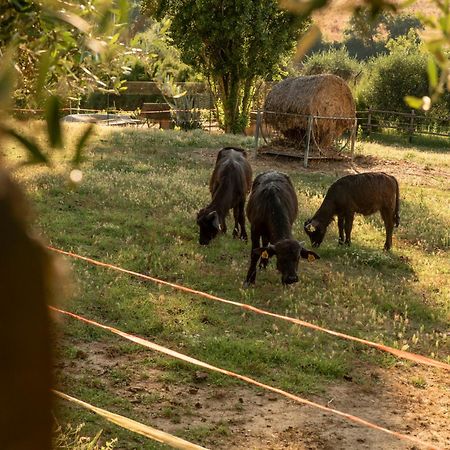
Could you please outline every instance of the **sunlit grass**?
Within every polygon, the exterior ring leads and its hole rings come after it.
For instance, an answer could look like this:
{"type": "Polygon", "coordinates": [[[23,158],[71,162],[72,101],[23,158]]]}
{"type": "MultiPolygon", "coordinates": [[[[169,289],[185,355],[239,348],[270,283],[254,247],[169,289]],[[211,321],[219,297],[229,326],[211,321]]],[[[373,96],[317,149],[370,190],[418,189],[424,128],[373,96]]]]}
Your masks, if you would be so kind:
{"type": "MultiPolygon", "coordinates": [[[[16,175],[25,185],[33,202],[39,228],[53,245],[214,294],[313,322],[323,326],[445,360],[449,357],[448,337],[450,284],[449,233],[450,216],[448,182],[438,176],[433,185],[401,174],[401,224],[394,234],[394,245],[392,253],[383,252],[384,230],[379,216],[356,217],[351,248],[337,246],[337,226],[333,222],[320,249],[321,260],[311,264],[301,261],[298,284],[283,289],[273,263],[266,271],[258,273],[256,288],[247,290],[241,289],[248,262],[249,246],[228,236],[220,236],[207,247],[199,247],[195,213],[209,201],[208,182],[217,149],[225,145],[238,145],[250,148],[252,139],[199,132],[151,131],[145,129],[99,130],[82,167],[84,178],[77,190],[71,189],[67,182],[67,158],[61,156],[53,170],[40,167],[26,167],[16,171],[16,175]]],[[[351,375],[356,362],[365,361],[387,365],[393,360],[375,351],[302,328],[165,288],[78,261],[69,261],[73,268],[74,294],[64,307],[219,366],[245,374],[296,393],[306,394],[323,390],[328,382],[351,375]]],[[[134,417],[132,405],[116,396],[116,390],[136,376],[144,376],[148,368],[162,370],[167,382],[187,384],[197,368],[146,352],[142,367],[130,372],[123,366],[99,379],[95,373],[61,376],[60,382],[67,391],[94,403],[134,417]]],[[[299,216],[294,226],[294,236],[307,242],[301,225],[319,206],[328,187],[338,176],[334,173],[296,171],[287,163],[283,170],[291,175],[299,200],[299,216]]],[[[391,160],[408,160],[407,154],[415,155],[413,160],[436,170],[450,165],[450,155],[421,149],[389,147],[376,143],[359,144],[362,153],[391,160]]],[[[77,361],[76,344],[102,341],[118,346],[117,340],[94,328],[68,319],[64,322],[64,337],[60,351],[64,358],[77,361]]],[[[161,448],[103,423],[107,437],[117,435],[124,448],[161,448]]],[[[205,426],[182,435],[208,443],[208,436],[226,433],[225,427],[205,426]]],[[[96,418],[70,407],[63,414],[73,422],[87,421],[86,431],[95,430],[96,418]]],[[[21,161],[21,151],[9,143],[3,150],[12,165],[21,161]]],[[[223,386],[233,383],[221,375],[210,375],[209,382],[223,386]]],[[[69,139],[73,140],[80,128],[69,128],[69,139]]],[[[255,175],[259,172],[258,161],[251,157],[255,175]]],[[[166,411],[175,417],[183,411],[166,411]]],[[[129,347],[127,353],[139,351],[134,347],[129,347]]]]}

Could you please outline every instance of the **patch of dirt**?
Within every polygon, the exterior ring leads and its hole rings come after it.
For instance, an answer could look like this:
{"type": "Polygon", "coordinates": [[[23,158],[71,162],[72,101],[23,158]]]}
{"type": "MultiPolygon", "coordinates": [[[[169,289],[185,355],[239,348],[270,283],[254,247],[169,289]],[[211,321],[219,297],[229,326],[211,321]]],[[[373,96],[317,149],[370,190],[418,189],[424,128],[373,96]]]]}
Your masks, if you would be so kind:
{"type": "MultiPolygon", "coordinates": [[[[398,160],[388,160],[374,156],[356,155],[353,163],[349,159],[343,160],[313,160],[308,163],[308,168],[303,168],[303,160],[295,158],[283,156],[279,156],[259,155],[256,157],[254,152],[248,151],[248,157],[254,171],[254,175],[265,170],[278,170],[288,172],[293,172],[312,173],[317,172],[327,174],[333,174],[337,177],[343,176],[348,174],[371,171],[379,171],[394,175],[400,182],[407,180],[409,184],[414,184],[428,186],[438,186],[442,189],[442,179],[450,179],[450,170],[446,170],[438,167],[431,167],[408,161],[398,160]]],[[[204,160],[210,160],[213,168],[217,153],[210,150],[197,149],[192,151],[192,157],[204,160]]]]}
{"type": "MultiPolygon", "coordinates": [[[[363,427],[332,414],[288,400],[277,394],[242,385],[219,388],[208,382],[208,374],[202,371],[194,376],[191,383],[185,384],[162,381],[163,370],[141,367],[146,351],[121,356],[112,346],[100,343],[77,345],[76,360],[58,365],[58,369],[75,378],[88,374],[94,378],[100,377],[106,389],[131,402],[138,419],[142,422],[171,433],[194,433],[197,428],[209,429],[202,439],[202,444],[214,449],[327,450],[362,449],[418,449],[413,445],[382,432],[363,427]],[[108,374],[114,368],[125,371],[129,375],[119,382],[108,374]]],[[[414,436],[431,444],[445,448],[450,444],[450,380],[444,371],[419,366],[409,367],[398,361],[396,366],[386,369],[365,365],[355,368],[351,380],[331,383],[322,394],[304,396],[310,400],[360,417],[395,431],[414,436]]]]}

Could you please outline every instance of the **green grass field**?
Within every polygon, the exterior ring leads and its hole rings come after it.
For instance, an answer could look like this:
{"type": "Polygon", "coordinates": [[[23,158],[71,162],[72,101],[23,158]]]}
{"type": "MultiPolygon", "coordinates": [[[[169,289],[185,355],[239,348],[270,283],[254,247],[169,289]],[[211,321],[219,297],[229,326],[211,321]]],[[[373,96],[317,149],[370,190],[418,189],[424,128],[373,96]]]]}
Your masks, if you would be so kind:
{"type": "MultiPolygon", "coordinates": [[[[448,337],[450,302],[450,203],[449,180],[450,152],[434,148],[412,147],[376,142],[358,143],[357,163],[365,170],[383,170],[399,177],[401,194],[401,225],[395,232],[392,253],[383,252],[384,230],[379,215],[355,219],[352,247],[337,247],[337,224],[332,224],[319,252],[321,259],[312,263],[300,262],[298,284],[284,288],[272,262],[267,271],[258,273],[255,289],[242,290],[251,245],[232,239],[230,234],[217,238],[209,247],[199,247],[195,213],[209,201],[208,182],[218,148],[224,145],[253,146],[249,138],[199,132],[151,131],[144,129],[114,129],[99,131],[91,144],[83,168],[84,179],[76,190],[67,184],[67,161],[61,155],[55,168],[27,167],[17,170],[17,177],[25,186],[34,205],[38,227],[51,245],[133,270],[278,313],[297,317],[332,329],[450,362],[448,337]]],[[[168,289],[80,261],[66,260],[71,267],[70,297],[61,304],[66,309],[148,339],[194,357],[304,396],[325,394],[330,383],[364,383],[364,366],[392,367],[396,360],[388,355],[300,327],[249,313],[237,308],[168,289]]],[[[161,403],[161,385],[188,390],[196,381],[197,368],[145,350],[88,326],[67,318],[58,324],[57,367],[59,389],[79,398],[146,423],[169,423],[174,433],[201,444],[226,449],[234,424],[210,421],[186,427],[185,418],[194,420],[199,411],[183,402],[161,403]],[[132,392],[131,388],[149,383],[154,389],[132,392]]],[[[273,166],[289,174],[296,188],[300,212],[293,231],[299,240],[306,240],[301,224],[318,208],[329,184],[351,170],[348,164],[327,163],[304,170],[299,162],[250,157],[255,175],[273,166]]],[[[86,423],[84,431],[92,436],[103,428],[105,438],[119,437],[118,449],[158,449],[164,447],[117,428],[80,409],[58,401],[59,422],[86,423]]],[[[213,390],[234,389],[240,384],[220,375],[208,374],[208,385],[213,390]]],[[[13,165],[21,160],[21,152],[10,143],[3,152],[13,165]]],[[[71,139],[81,130],[73,127],[68,131],[71,139]]],[[[410,381],[420,386],[420,378],[410,381]]]]}

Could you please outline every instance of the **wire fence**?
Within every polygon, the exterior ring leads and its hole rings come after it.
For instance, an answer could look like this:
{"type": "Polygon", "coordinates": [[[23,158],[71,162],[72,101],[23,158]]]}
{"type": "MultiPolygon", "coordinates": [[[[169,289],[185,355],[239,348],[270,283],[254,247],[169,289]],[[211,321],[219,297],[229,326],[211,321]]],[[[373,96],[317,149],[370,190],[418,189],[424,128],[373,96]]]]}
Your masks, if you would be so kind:
{"type": "Polygon", "coordinates": [[[401,112],[372,109],[357,111],[358,125],[365,135],[370,136],[377,133],[382,134],[389,130],[393,130],[408,137],[410,143],[415,135],[422,135],[446,137],[450,137],[450,116],[446,117],[435,117],[419,111],[412,110],[409,112],[401,112]]]}
{"type": "Polygon", "coordinates": [[[353,158],[357,127],[356,117],[342,117],[319,115],[308,115],[264,110],[256,113],[255,145],[260,153],[304,158],[304,167],[308,167],[308,161],[312,159],[340,159],[347,156],[353,158]]]}
{"type": "Polygon", "coordinates": [[[278,314],[255,307],[251,305],[225,299],[208,293],[150,276],[133,271],[108,263],[53,247],[49,246],[48,249],[56,253],[76,259],[84,261],[90,264],[106,268],[137,277],[141,279],[199,296],[215,301],[241,308],[257,314],[263,315],[283,320],[291,323],[318,331],[326,333],[333,336],[362,344],[391,354],[397,357],[402,358],[418,363],[450,371],[450,364],[409,352],[391,347],[385,345],[332,330],[295,318],[278,314]]]}
{"type": "Polygon", "coordinates": [[[436,445],[431,444],[415,437],[389,429],[362,418],[303,398],[286,391],[258,381],[252,378],[210,364],[165,347],[150,341],[120,330],[86,318],[80,315],[68,312],[54,307],[49,307],[54,311],[120,336],[127,340],[152,350],[191,364],[234,378],[244,382],[283,396],[300,404],[307,405],[320,410],[324,412],[333,414],[362,426],[382,432],[399,439],[431,449],[436,450],[443,450],[436,445]]]}
{"type": "MultiPolygon", "coordinates": [[[[414,111],[406,112],[370,109],[357,111],[355,117],[342,117],[319,115],[309,115],[261,110],[251,111],[248,125],[244,131],[247,136],[254,136],[256,148],[262,153],[276,154],[303,158],[307,167],[308,159],[333,159],[347,157],[353,158],[354,146],[357,138],[364,138],[393,132],[406,137],[411,144],[415,136],[445,137],[450,138],[450,117],[438,117],[426,113],[414,111]]],[[[168,129],[178,128],[183,130],[200,129],[210,132],[222,132],[216,109],[195,107],[179,107],[165,103],[143,103],[141,107],[134,110],[122,110],[114,108],[96,109],[70,107],[61,109],[63,119],[83,122],[93,122],[108,126],[131,126],[168,129]],[[64,116],[73,117],[68,119],[64,116]]],[[[42,109],[20,108],[12,108],[10,114],[19,119],[43,119],[46,112],[42,109]]]]}

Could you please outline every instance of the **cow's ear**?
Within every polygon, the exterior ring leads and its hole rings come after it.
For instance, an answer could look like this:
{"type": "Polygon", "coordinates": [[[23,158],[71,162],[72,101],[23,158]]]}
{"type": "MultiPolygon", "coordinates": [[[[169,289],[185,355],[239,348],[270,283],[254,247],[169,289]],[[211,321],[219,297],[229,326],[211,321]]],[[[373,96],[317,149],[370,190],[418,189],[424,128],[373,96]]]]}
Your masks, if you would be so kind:
{"type": "Polygon", "coordinates": [[[221,231],[221,226],[219,221],[219,217],[217,211],[213,211],[208,214],[207,218],[212,222],[212,226],[218,230],[219,231],[221,231]]]}
{"type": "Polygon", "coordinates": [[[263,259],[268,259],[274,255],[276,254],[275,247],[270,244],[266,247],[254,248],[253,253],[258,255],[263,259]]]}
{"type": "Polygon", "coordinates": [[[300,251],[300,256],[305,259],[306,259],[310,262],[314,261],[316,259],[320,259],[320,256],[316,253],[314,251],[308,250],[302,247],[300,251]]]}
{"type": "Polygon", "coordinates": [[[307,232],[312,233],[316,231],[319,225],[318,221],[313,219],[309,219],[311,220],[306,221],[304,225],[304,230],[307,232]]]}

